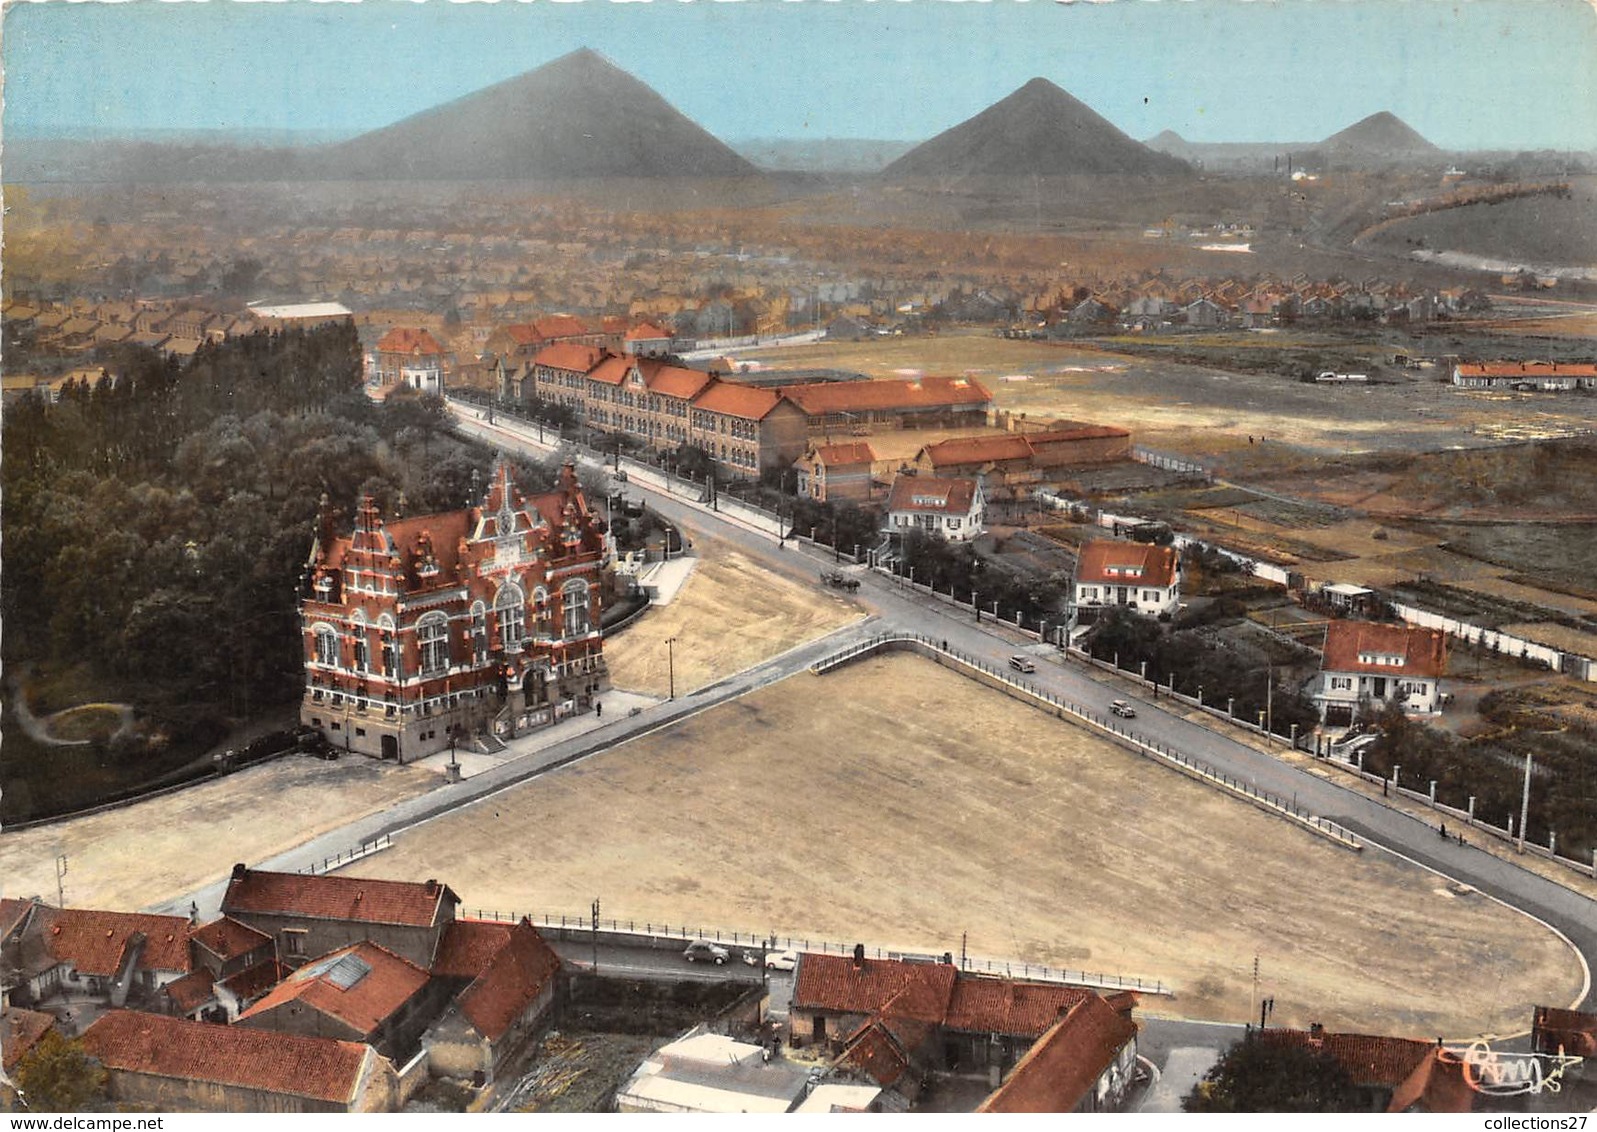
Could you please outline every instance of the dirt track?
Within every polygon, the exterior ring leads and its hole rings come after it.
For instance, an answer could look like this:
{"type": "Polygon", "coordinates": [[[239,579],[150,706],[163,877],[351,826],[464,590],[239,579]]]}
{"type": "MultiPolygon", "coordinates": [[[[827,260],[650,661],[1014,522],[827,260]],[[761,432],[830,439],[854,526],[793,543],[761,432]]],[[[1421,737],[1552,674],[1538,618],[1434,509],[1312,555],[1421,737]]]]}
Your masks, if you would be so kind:
{"type": "Polygon", "coordinates": [[[1430,1036],[1524,1029],[1534,1002],[1568,1004],[1581,986],[1575,958],[1552,934],[1476,894],[1453,892],[1431,875],[1373,852],[1355,856],[914,657],[874,659],[821,679],[806,673],[402,835],[394,849],[357,864],[358,875],[445,878],[475,910],[581,912],[598,895],[608,915],[955,952],[965,931],[972,954],[1162,978],[1179,986],[1179,997],[1148,1005],[1193,1017],[1244,1019],[1251,1011],[1253,959],[1259,957],[1261,993],[1275,995],[1277,1022],[1430,1036]]]}

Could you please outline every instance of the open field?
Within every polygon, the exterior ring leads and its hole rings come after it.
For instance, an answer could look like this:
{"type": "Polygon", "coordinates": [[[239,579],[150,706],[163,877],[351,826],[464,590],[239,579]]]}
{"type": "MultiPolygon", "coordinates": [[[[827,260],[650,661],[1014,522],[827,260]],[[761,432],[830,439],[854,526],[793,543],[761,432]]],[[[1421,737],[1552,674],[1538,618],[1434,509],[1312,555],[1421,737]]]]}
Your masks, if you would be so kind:
{"type": "Polygon", "coordinates": [[[834,592],[793,582],[760,568],[727,544],[711,540],[694,530],[695,547],[702,556],[683,588],[668,605],[655,608],[604,644],[612,683],[618,688],[664,697],[669,692],[670,664],[674,663],[675,689],[679,696],[734,674],[839,628],[863,615],[858,604],[834,592]],[[669,657],[666,639],[675,638],[669,657]]]}
{"type": "MultiPolygon", "coordinates": [[[[1249,435],[1315,452],[1404,451],[1476,444],[1509,431],[1524,436],[1561,436],[1597,424],[1597,404],[1589,398],[1526,397],[1497,401],[1454,388],[1431,376],[1394,384],[1338,387],[1309,385],[1275,373],[1236,373],[1096,350],[1085,346],[1002,339],[988,334],[951,334],[859,342],[824,342],[757,353],[762,366],[844,368],[884,378],[905,371],[977,377],[990,390],[999,409],[1123,426],[1132,430],[1134,442],[1211,461],[1249,452],[1249,435]]],[[[1286,343],[1286,335],[1254,336],[1275,346],[1286,343]]]]}
{"type": "Polygon", "coordinates": [[[158,904],[226,876],[235,862],[257,862],[363,815],[373,813],[439,786],[439,776],[423,769],[353,757],[331,762],[301,757],[288,757],[112,811],[0,835],[0,892],[7,896],[43,895],[55,901],[55,856],[65,853],[69,861],[64,893],[70,906],[130,910],[158,904]]]}
{"type": "Polygon", "coordinates": [[[400,835],[393,849],[356,863],[354,875],[445,878],[471,909],[581,911],[599,896],[607,915],[891,945],[922,951],[956,950],[965,931],[971,953],[1166,979],[1180,992],[1148,1006],[1198,1018],[1248,1018],[1255,956],[1278,1023],[1428,1035],[1521,1029],[1534,1002],[1568,1003],[1580,988],[1578,964],[1556,937],[1496,904],[1373,851],[1356,856],[916,657],[890,655],[819,678],[804,673],[400,835]]]}

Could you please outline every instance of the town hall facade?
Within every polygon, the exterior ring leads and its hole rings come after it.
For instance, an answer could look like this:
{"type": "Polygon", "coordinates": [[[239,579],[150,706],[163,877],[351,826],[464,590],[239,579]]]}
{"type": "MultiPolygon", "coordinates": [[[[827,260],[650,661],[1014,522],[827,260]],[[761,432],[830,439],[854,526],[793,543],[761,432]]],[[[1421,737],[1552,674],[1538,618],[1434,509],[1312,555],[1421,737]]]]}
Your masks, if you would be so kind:
{"type": "Polygon", "coordinates": [[[300,717],[341,749],[408,763],[485,732],[503,738],[583,710],[607,683],[600,628],[601,576],[606,550],[602,523],[590,510],[571,464],[564,465],[556,491],[524,495],[501,459],[480,507],[384,522],[370,496],[362,499],[352,534],[336,534],[324,520],[312,550],[300,592],[306,682],[300,717]]]}

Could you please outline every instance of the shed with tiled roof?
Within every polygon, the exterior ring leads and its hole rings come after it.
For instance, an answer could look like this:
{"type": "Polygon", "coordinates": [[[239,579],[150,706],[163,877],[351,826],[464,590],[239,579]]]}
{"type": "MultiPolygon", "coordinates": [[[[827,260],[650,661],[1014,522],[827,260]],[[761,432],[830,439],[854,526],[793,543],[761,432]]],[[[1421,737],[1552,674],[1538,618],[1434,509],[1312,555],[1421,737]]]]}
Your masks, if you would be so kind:
{"type": "Polygon", "coordinates": [[[1073,1004],[1041,1037],[1011,1071],[1003,1084],[978,1107],[978,1112],[1037,1113],[1092,1112],[1114,1111],[1119,1107],[1130,1084],[1135,1067],[1137,1023],[1094,993],[1073,1004]]]}
{"type": "Polygon", "coordinates": [[[426,1036],[433,1071],[447,1076],[472,1077],[479,1073],[490,1082],[509,1059],[518,1055],[545,1025],[552,1012],[559,987],[560,959],[529,920],[524,918],[513,926],[459,920],[451,928],[434,975],[446,978],[453,988],[470,979],[426,1036]]]}
{"type": "Polygon", "coordinates": [[[119,1009],[101,1016],[83,1033],[84,1048],[107,1069],[109,1097],[121,1104],[171,1111],[264,1112],[322,1112],[389,1111],[398,1105],[398,1080],[392,1065],[363,1044],[191,1021],[119,1009]]]}

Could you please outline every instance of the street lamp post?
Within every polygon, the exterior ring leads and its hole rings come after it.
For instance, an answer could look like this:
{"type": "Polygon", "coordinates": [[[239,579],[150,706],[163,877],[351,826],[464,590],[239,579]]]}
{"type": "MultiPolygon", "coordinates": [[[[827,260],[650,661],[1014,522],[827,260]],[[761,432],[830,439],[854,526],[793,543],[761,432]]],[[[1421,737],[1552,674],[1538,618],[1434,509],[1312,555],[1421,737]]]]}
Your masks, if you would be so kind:
{"type": "Polygon", "coordinates": [[[668,699],[674,700],[674,644],[678,638],[673,636],[666,639],[666,643],[668,650],[668,699]]]}

